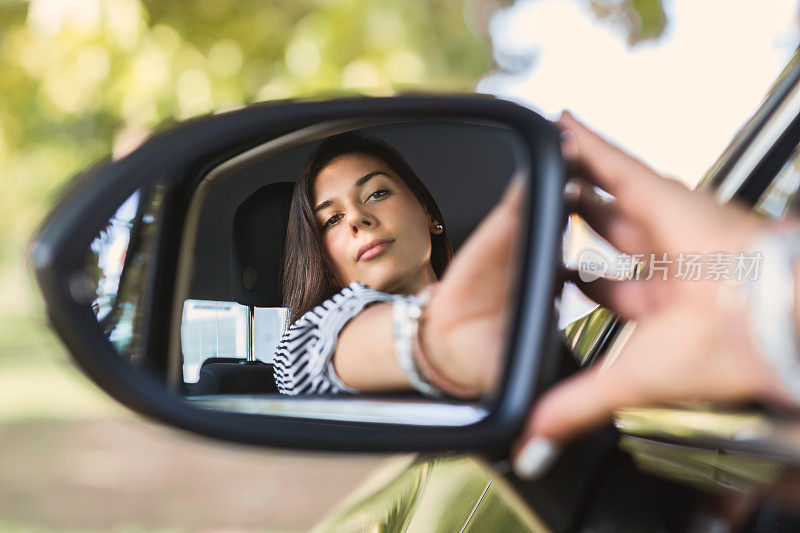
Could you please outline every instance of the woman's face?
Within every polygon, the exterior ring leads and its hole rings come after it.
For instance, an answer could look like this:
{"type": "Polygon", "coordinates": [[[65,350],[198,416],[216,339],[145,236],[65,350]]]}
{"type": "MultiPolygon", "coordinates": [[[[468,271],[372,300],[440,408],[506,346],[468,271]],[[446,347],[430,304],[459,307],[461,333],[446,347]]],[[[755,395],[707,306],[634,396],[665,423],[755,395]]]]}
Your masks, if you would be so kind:
{"type": "Polygon", "coordinates": [[[377,157],[364,154],[346,154],[337,157],[319,172],[313,186],[313,198],[316,220],[321,232],[323,251],[343,287],[356,280],[380,291],[392,293],[416,293],[427,283],[436,279],[430,260],[431,252],[431,233],[442,233],[434,227],[440,222],[433,220],[412,192],[387,164],[377,157]]]}

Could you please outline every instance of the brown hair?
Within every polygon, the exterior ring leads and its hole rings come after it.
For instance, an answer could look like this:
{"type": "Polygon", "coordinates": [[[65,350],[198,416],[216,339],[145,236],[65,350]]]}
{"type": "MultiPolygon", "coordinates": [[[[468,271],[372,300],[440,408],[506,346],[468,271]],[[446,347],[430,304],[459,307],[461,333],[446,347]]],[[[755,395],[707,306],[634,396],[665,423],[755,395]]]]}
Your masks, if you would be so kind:
{"type": "Polygon", "coordinates": [[[315,219],[313,209],[313,185],[317,175],[334,159],[343,154],[359,153],[377,157],[389,166],[402,180],[432,217],[444,226],[443,233],[431,235],[431,266],[439,279],[454,255],[441,212],[433,197],[410,166],[398,151],[381,140],[356,132],[348,132],[328,138],[312,153],[295,185],[289,216],[283,269],[282,294],[284,304],[289,310],[292,323],[341,289],[334,273],[325,259],[321,244],[321,231],[315,219]]]}

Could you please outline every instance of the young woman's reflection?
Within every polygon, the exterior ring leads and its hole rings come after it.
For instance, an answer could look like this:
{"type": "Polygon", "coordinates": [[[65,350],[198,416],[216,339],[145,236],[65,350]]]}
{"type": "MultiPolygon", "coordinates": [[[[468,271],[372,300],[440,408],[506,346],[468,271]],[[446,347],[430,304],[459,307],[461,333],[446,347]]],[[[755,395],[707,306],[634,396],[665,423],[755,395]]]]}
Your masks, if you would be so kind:
{"type": "Polygon", "coordinates": [[[278,389],[287,394],[415,390],[430,396],[447,395],[462,398],[478,398],[493,388],[499,370],[512,263],[511,256],[519,215],[521,184],[510,187],[506,197],[481,224],[454,261],[445,222],[435,200],[402,156],[384,142],[355,132],[329,138],[311,155],[295,187],[289,219],[284,267],[283,296],[293,323],[279,345],[274,359],[278,389]]]}

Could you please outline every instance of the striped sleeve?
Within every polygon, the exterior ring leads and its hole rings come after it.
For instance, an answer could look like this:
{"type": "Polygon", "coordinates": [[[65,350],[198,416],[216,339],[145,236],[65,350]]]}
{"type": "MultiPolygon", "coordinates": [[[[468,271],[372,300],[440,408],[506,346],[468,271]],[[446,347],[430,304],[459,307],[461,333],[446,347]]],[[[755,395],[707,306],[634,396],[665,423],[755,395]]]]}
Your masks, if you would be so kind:
{"type": "Polygon", "coordinates": [[[290,395],[323,393],[358,392],[343,383],[334,371],[332,359],[340,331],[351,319],[372,303],[394,300],[400,296],[381,292],[370,288],[358,282],[353,282],[331,298],[306,313],[287,329],[277,347],[273,360],[276,384],[280,393],[290,395]]]}

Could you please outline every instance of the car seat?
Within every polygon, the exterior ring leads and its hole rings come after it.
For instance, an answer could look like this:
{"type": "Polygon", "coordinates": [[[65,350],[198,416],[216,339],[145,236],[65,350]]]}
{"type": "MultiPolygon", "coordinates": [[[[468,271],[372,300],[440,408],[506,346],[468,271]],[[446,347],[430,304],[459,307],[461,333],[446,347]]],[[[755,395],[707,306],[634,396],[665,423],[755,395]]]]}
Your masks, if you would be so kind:
{"type": "Polygon", "coordinates": [[[230,288],[233,301],[248,307],[247,335],[247,352],[245,358],[209,358],[202,363],[199,381],[190,388],[191,394],[203,395],[214,394],[277,393],[272,365],[255,359],[253,325],[255,307],[281,307],[281,275],[288,217],[294,186],[294,182],[279,182],[264,186],[252,193],[238,208],[234,216],[231,245],[230,268],[230,288]]]}

